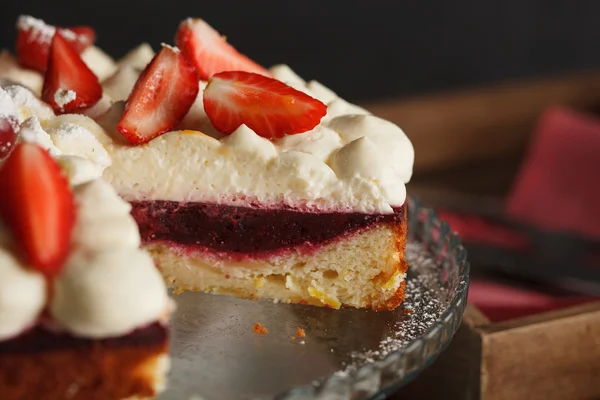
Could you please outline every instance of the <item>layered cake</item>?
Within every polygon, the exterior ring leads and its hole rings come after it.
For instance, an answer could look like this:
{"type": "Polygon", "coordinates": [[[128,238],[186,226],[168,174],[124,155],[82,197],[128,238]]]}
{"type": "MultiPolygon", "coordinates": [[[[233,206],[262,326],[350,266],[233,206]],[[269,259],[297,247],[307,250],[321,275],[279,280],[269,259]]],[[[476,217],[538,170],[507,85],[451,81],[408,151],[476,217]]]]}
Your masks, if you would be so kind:
{"type": "MultiPolygon", "coordinates": [[[[130,212],[131,206],[119,197],[110,184],[98,178],[103,172],[102,157],[87,157],[58,149],[40,126],[36,116],[25,120],[5,90],[0,89],[0,224],[0,398],[4,400],[57,400],[70,399],[93,400],[153,398],[164,386],[168,364],[168,317],[171,307],[165,284],[149,255],[140,248],[140,235],[130,212]]],[[[38,112],[53,113],[40,102],[38,112]]],[[[86,143],[85,133],[78,138],[86,143]]],[[[95,142],[90,133],[87,141],[95,142]]],[[[64,135],[74,134],[65,130],[64,135]]]]}
{"type": "Polygon", "coordinates": [[[202,19],[186,19],[177,29],[174,46],[162,45],[156,55],[150,46],[143,44],[118,61],[107,61],[104,52],[93,50],[104,57],[85,57],[93,48],[91,29],[55,28],[22,16],[17,25],[21,36],[47,49],[47,67],[36,73],[22,55],[31,50],[22,44],[16,59],[5,52],[4,61],[0,60],[0,78],[27,87],[41,98],[36,110],[20,100],[23,114],[38,117],[40,129],[50,135],[52,143],[78,153],[93,153],[60,127],[91,133],[112,161],[103,171],[103,178],[112,184],[120,196],[132,204],[132,214],[139,227],[144,248],[150,252],[168,284],[176,290],[193,290],[338,308],[344,306],[392,310],[402,302],[405,288],[406,196],[405,184],[411,178],[414,153],[410,140],[398,126],[344,100],[317,81],[306,82],[285,64],[266,69],[239,52],[202,19]],[[41,27],[54,35],[37,34],[41,27]]]}

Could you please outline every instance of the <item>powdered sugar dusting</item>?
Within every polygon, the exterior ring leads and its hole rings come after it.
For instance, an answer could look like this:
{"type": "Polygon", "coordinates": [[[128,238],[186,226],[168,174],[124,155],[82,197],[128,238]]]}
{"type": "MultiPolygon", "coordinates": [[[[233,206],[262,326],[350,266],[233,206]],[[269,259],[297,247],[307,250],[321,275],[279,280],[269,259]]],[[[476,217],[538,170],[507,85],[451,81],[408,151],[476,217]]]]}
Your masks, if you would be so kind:
{"type": "Polygon", "coordinates": [[[428,257],[422,245],[412,242],[408,242],[406,250],[406,257],[416,276],[407,280],[406,299],[403,305],[405,312],[405,317],[393,325],[387,334],[381,340],[377,349],[351,353],[352,361],[348,363],[334,375],[342,377],[354,372],[363,365],[375,362],[405,347],[425,333],[430,327],[439,322],[447,306],[441,299],[440,291],[447,292],[448,290],[440,287],[437,277],[439,273],[435,271],[439,269],[434,260],[428,257]]]}
{"type": "Polygon", "coordinates": [[[82,126],[65,122],[61,122],[58,126],[48,127],[44,127],[51,138],[55,146],[65,155],[73,155],[81,157],[97,163],[103,169],[107,167],[111,164],[111,159],[107,152],[102,145],[94,135],[94,134],[82,126]]]}
{"type": "Polygon", "coordinates": [[[20,106],[29,108],[33,108],[38,106],[39,101],[31,91],[24,87],[19,85],[11,85],[4,88],[4,89],[8,94],[11,98],[14,103],[20,106]]]}
{"type": "Polygon", "coordinates": [[[165,43],[161,43],[161,46],[169,49],[177,53],[181,52],[179,51],[181,50],[176,47],[172,46],[165,43]]]}
{"type": "MultiPolygon", "coordinates": [[[[20,31],[26,31],[30,33],[29,39],[36,42],[49,44],[51,42],[57,28],[47,24],[43,20],[27,15],[22,15],[18,18],[17,27],[20,31]]],[[[66,39],[73,41],[77,40],[83,43],[87,41],[87,38],[78,35],[69,29],[64,28],[60,28],[60,34],[66,39]]]]}
{"type": "Polygon", "coordinates": [[[58,127],[52,130],[56,136],[64,136],[74,138],[78,140],[86,139],[90,137],[91,133],[86,129],[82,126],[70,123],[65,122],[61,122],[58,127]]]}
{"type": "Polygon", "coordinates": [[[71,90],[67,90],[60,88],[55,92],[54,97],[54,99],[56,103],[60,108],[64,108],[65,105],[75,100],[77,96],[75,92],[71,90]]]}
{"type": "Polygon", "coordinates": [[[51,118],[54,116],[53,110],[46,104],[39,99],[28,89],[19,85],[11,85],[4,88],[4,89],[9,95],[20,114],[21,121],[31,115],[35,115],[43,120],[51,118]]]}
{"type": "Polygon", "coordinates": [[[40,43],[50,43],[55,33],[55,28],[52,26],[46,24],[43,20],[37,19],[31,16],[23,15],[18,18],[17,25],[18,30],[30,32],[30,40],[40,43]]]}

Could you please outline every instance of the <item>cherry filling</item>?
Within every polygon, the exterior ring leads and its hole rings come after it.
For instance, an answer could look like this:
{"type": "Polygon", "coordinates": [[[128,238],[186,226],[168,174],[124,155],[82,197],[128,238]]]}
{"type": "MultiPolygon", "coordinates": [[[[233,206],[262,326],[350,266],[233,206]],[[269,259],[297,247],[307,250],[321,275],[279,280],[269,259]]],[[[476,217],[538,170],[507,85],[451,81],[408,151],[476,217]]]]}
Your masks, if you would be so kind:
{"type": "Polygon", "coordinates": [[[394,209],[394,213],[386,214],[374,214],[331,212],[317,213],[287,209],[265,209],[204,203],[182,203],[171,201],[143,201],[132,203],[132,214],[139,226],[142,239],[145,243],[164,240],[183,245],[196,245],[219,251],[250,253],[263,252],[306,244],[315,245],[341,235],[345,235],[376,224],[402,221],[404,206],[394,209]]]}
{"type": "Polygon", "coordinates": [[[140,346],[150,346],[159,344],[166,342],[168,334],[167,328],[159,323],[152,323],[154,324],[139,328],[128,334],[120,337],[101,339],[88,339],[75,337],[66,333],[53,332],[38,326],[14,338],[4,341],[0,341],[0,355],[5,354],[12,354],[33,353],[54,350],[80,348],[84,348],[96,346],[100,343],[105,347],[112,348],[127,346],[133,347],[140,346]]]}

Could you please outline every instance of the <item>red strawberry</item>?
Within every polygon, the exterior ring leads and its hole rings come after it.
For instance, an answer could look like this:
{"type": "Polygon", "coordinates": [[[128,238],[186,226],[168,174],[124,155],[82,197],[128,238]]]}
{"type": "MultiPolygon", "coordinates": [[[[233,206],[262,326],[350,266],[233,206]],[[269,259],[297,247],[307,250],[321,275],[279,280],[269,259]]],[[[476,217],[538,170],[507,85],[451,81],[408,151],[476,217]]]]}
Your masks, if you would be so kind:
{"type": "Polygon", "coordinates": [[[143,144],[173,129],[183,118],[187,113],[197,97],[199,89],[199,81],[193,66],[187,62],[178,49],[164,45],[160,52],[156,55],[140,76],[133,89],[126,103],[124,112],[118,122],[117,129],[131,144],[143,144]]]}
{"type": "Polygon", "coordinates": [[[78,26],[74,27],[64,28],[59,28],[59,31],[62,35],[69,43],[74,50],[79,54],[83,53],[87,48],[92,46],[95,42],[96,38],[96,34],[93,28],[89,26],[78,26]],[[71,35],[69,31],[73,33],[75,35],[71,35]]]}
{"type": "MultiPolygon", "coordinates": [[[[38,71],[42,73],[46,71],[50,47],[53,36],[56,31],[55,27],[47,24],[43,21],[29,16],[20,16],[17,25],[18,34],[16,45],[16,50],[20,63],[24,66],[38,71]]],[[[85,26],[65,28],[59,28],[59,31],[72,48],[79,54],[94,43],[96,35],[92,28],[85,26]]]]}
{"type": "Polygon", "coordinates": [[[49,60],[42,92],[42,99],[53,107],[55,113],[74,113],[92,106],[98,102],[102,96],[102,88],[96,76],[87,66],[58,31],[54,36],[50,49],[49,60]]]}
{"type": "Polygon", "coordinates": [[[240,125],[245,124],[259,135],[268,138],[277,138],[282,137],[286,134],[297,134],[313,129],[327,112],[327,106],[321,102],[277,80],[253,73],[233,71],[216,74],[212,77],[205,90],[203,99],[205,111],[214,127],[222,133],[229,134],[236,130],[240,125]]]}
{"type": "Polygon", "coordinates": [[[247,57],[241,54],[232,46],[215,30],[203,20],[189,18],[181,22],[176,35],[176,44],[181,50],[183,54],[195,67],[201,79],[206,80],[215,74],[226,71],[241,71],[252,72],[264,75],[269,77],[268,71],[247,57]]]}
{"type": "Polygon", "coordinates": [[[75,220],[75,209],[73,196],[68,183],[56,161],[43,148],[31,143],[19,143],[10,156],[0,167],[0,217],[11,231],[25,262],[50,277],[59,273],[69,252],[71,236],[75,220]]]}
{"type": "Polygon", "coordinates": [[[15,146],[17,139],[17,135],[19,128],[19,123],[16,109],[9,95],[0,87],[0,161],[7,157],[15,146]]]}
{"type": "Polygon", "coordinates": [[[17,137],[17,132],[18,122],[13,118],[4,116],[0,116],[0,160],[2,160],[10,154],[16,143],[17,137]]]}

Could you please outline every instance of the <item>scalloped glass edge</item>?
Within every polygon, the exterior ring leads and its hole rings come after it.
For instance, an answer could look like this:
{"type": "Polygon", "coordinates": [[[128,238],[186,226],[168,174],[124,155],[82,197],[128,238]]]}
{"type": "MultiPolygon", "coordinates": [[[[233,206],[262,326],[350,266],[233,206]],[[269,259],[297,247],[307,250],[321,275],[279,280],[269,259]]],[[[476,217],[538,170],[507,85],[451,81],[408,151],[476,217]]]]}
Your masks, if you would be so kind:
{"type": "Polygon", "coordinates": [[[462,246],[459,236],[451,231],[448,223],[438,219],[437,214],[433,209],[423,207],[418,198],[411,197],[407,199],[408,211],[408,237],[427,246],[440,268],[440,281],[442,285],[449,285],[452,295],[448,308],[436,324],[432,325],[422,336],[414,340],[403,348],[388,355],[382,359],[363,366],[347,376],[339,376],[333,375],[314,384],[293,388],[271,398],[273,400],[322,400],[329,399],[344,400],[382,400],[399,388],[407,384],[434,362],[442,351],[447,347],[460,326],[467,301],[470,266],[468,262],[466,249],[462,246]]]}

